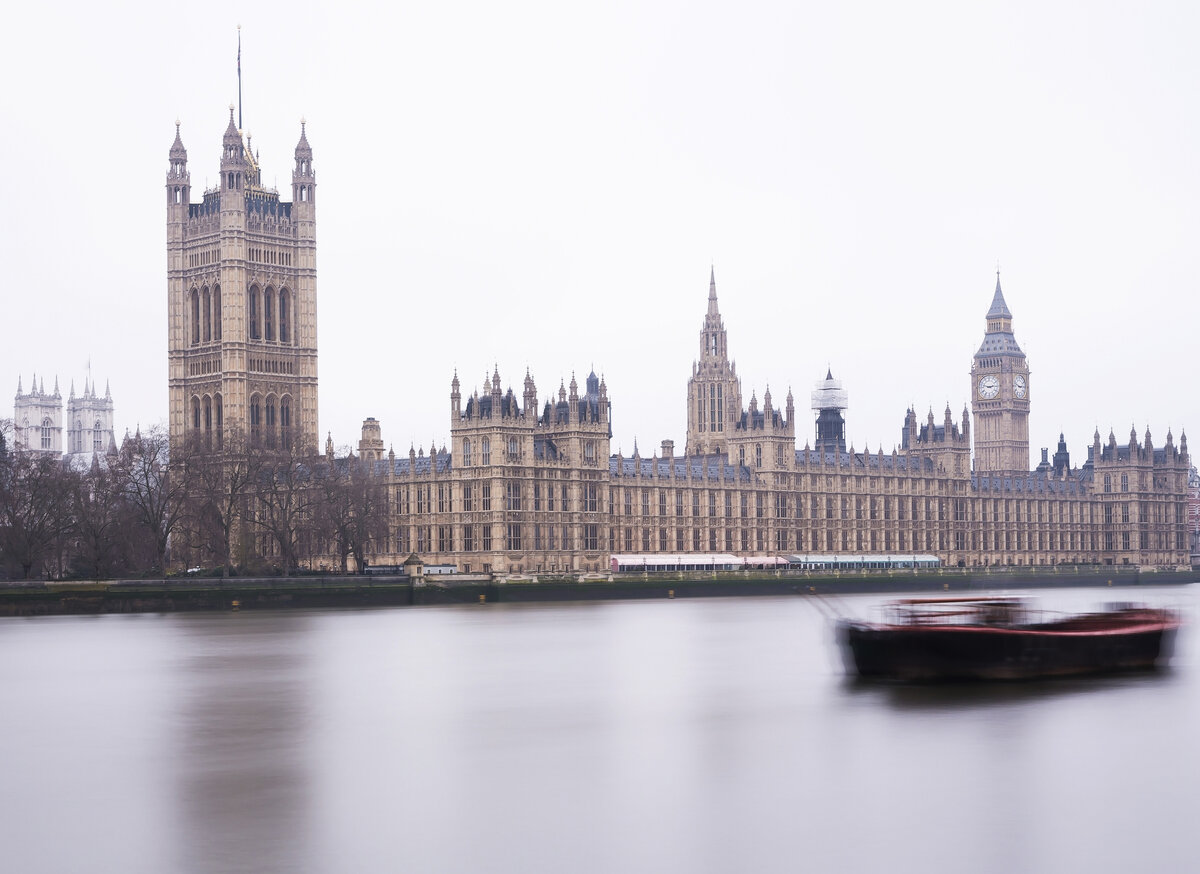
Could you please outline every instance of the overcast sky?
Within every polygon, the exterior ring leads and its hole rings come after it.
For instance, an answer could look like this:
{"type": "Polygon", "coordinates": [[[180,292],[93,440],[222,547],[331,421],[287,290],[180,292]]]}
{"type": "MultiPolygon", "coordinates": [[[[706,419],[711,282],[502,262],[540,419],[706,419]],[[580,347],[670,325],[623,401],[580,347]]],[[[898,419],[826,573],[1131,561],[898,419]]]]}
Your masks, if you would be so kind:
{"type": "Polygon", "coordinates": [[[1031,461],[1063,431],[1078,464],[1094,431],[1152,431],[1156,443],[1200,421],[1193,340],[1197,332],[1196,241],[1200,238],[1199,5],[1179,4],[980,4],[391,3],[373,9],[331,4],[21,4],[9,11],[1,40],[0,214],[4,280],[0,373],[10,397],[33,372],[81,389],[89,359],[99,386],[111,379],[118,433],[167,418],[165,171],[178,117],[196,196],[216,175],[229,104],[236,99],[236,24],[242,23],[243,115],[267,183],[288,191],[300,117],[305,116],[317,174],[320,430],[340,445],[356,443],[362,418],[374,415],[398,453],[449,441],[449,383],[457,368],[465,394],[496,367],[518,394],[527,367],[542,398],[592,367],[605,376],[613,406],[613,450],[652,452],[665,437],[683,447],[687,380],[698,351],[711,265],[745,400],[769,386],[778,405],[791,387],[799,408],[798,445],[812,438],[809,392],[829,366],[849,391],[848,437],[858,449],[895,446],[906,409],[962,412],[999,265],[1017,339],[1031,361],[1031,461]]]}

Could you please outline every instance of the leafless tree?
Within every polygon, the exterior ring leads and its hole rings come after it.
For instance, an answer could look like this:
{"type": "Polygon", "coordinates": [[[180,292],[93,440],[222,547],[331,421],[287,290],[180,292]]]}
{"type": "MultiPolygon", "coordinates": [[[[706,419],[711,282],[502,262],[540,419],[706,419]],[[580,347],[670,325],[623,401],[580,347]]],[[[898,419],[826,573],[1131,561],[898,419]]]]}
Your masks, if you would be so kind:
{"type": "Polygon", "coordinates": [[[32,452],[15,447],[0,435],[0,555],[9,574],[18,573],[25,580],[35,573],[40,576],[54,569],[61,570],[61,549],[71,528],[71,475],[59,456],[47,453],[32,452]]]}
{"type": "Polygon", "coordinates": [[[346,458],[327,461],[315,481],[315,494],[319,496],[314,519],[316,531],[336,547],[343,573],[347,571],[349,557],[353,554],[359,574],[364,571],[369,543],[387,537],[386,514],[387,493],[382,481],[375,475],[369,464],[349,454],[346,458]]]}
{"type": "MultiPolygon", "coordinates": [[[[201,439],[188,439],[179,451],[187,479],[185,500],[187,525],[194,545],[207,551],[222,567],[222,576],[227,578],[233,565],[235,542],[244,524],[248,524],[248,503],[253,495],[262,465],[263,455],[242,433],[232,432],[226,436],[221,449],[213,452],[201,439]]],[[[179,462],[175,461],[173,465],[177,471],[179,462]]]]}
{"type": "Polygon", "coordinates": [[[160,426],[143,433],[139,430],[134,436],[125,438],[116,456],[108,460],[114,484],[132,509],[136,522],[153,540],[156,563],[160,573],[166,574],[168,549],[173,534],[178,530],[187,508],[186,496],[189,483],[189,453],[181,452],[176,465],[170,464],[170,447],[168,434],[160,426]]]}
{"type": "Polygon", "coordinates": [[[288,576],[290,571],[296,568],[302,540],[311,528],[314,500],[319,497],[314,488],[314,465],[323,463],[318,459],[304,458],[289,446],[276,450],[268,450],[262,454],[256,483],[253,522],[270,540],[278,554],[283,575],[288,576]]]}

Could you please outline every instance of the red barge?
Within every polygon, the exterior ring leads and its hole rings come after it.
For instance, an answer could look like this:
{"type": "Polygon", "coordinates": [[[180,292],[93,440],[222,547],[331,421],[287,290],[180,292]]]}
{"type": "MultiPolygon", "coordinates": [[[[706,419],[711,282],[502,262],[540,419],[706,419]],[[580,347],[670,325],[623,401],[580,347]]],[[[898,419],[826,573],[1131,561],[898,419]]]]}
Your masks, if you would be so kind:
{"type": "Polygon", "coordinates": [[[1030,609],[1022,598],[910,598],[887,603],[880,623],[840,620],[837,630],[848,672],[864,678],[908,682],[1011,680],[1150,669],[1169,660],[1180,617],[1171,610],[1128,604],[1110,604],[1101,612],[1072,615],[1044,615],[1030,609]]]}

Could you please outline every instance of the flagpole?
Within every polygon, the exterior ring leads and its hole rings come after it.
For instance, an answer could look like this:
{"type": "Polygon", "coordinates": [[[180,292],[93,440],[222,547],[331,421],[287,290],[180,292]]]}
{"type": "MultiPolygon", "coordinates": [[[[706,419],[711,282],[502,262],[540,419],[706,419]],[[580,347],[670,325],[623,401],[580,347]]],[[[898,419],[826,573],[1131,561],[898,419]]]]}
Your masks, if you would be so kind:
{"type": "Polygon", "coordinates": [[[243,130],[242,117],[242,98],[241,75],[241,43],[240,39],[241,25],[237,24],[238,38],[237,65],[238,87],[238,125],[239,131],[243,130]]]}

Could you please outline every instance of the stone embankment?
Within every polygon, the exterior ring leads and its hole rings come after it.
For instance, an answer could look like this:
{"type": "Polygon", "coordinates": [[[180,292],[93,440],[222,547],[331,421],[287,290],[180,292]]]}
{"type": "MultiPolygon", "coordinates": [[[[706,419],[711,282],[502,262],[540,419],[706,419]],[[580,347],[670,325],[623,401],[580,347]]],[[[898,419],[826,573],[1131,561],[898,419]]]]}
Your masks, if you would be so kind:
{"type": "Polygon", "coordinates": [[[591,575],[583,578],[557,577],[488,578],[482,575],[426,577],[416,582],[404,576],[301,576],[286,578],[172,579],[128,581],[0,583],[0,616],[20,616],[308,608],[332,608],[511,602],[544,602],[671,598],[921,592],[968,593],[999,590],[1097,586],[1122,587],[1185,584],[1200,581],[1200,571],[1160,572],[1090,567],[1044,571],[1026,568],[989,571],[875,572],[832,574],[780,573],[657,574],[591,575]]]}

